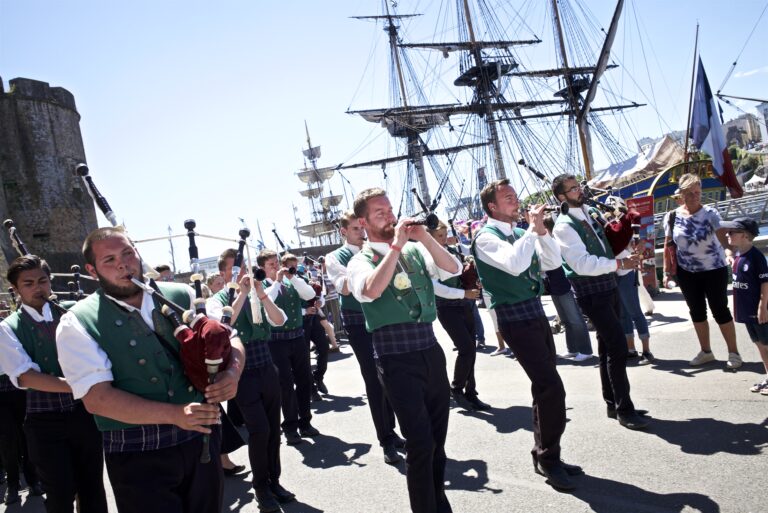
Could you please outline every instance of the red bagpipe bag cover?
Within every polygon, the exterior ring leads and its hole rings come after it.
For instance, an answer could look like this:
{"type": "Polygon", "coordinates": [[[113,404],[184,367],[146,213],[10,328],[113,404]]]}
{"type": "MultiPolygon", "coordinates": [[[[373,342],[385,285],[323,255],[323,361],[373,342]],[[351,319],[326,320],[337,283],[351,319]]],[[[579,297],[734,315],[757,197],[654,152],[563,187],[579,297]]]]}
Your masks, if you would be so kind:
{"type": "Polygon", "coordinates": [[[185,374],[196,389],[203,391],[209,383],[209,375],[206,360],[222,360],[218,370],[227,369],[231,355],[230,328],[215,320],[199,315],[188,328],[177,330],[175,336],[181,346],[180,355],[185,374]]]}

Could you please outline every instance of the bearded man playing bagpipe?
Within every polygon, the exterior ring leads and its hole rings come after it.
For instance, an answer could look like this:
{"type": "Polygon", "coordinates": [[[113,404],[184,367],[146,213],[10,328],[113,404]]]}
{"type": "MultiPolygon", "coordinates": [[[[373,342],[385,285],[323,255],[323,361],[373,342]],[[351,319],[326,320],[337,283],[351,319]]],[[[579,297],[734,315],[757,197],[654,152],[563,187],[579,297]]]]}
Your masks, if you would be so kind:
{"type": "MultiPolygon", "coordinates": [[[[61,319],[57,332],[57,344],[60,364],[76,398],[80,398],[93,415],[104,440],[105,459],[119,512],[207,513],[220,511],[222,503],[223,477],[219,456],[220,432],[218,428],[219,402],[235,397],[244,359],[243,344],[226,327],[201,315],[196,317],[190,328],[178,324],[178,318],[161,315],[161,300],[134,281],[141,278],[141,263],[137,253],[121,227],[96,229],[86,238],[83,248],[87,272],[99,281],[101,289],[76,305],[61,319]],[[224,362],[213,383],[207,386],[207,375],[190,365],[189,352],[204,353],[206,358],[222,357],[224,362]]],[[[161,282],[158,286],[165,298],[184,308],[189,308],[193,298],[189,286],[161,282]]]]}

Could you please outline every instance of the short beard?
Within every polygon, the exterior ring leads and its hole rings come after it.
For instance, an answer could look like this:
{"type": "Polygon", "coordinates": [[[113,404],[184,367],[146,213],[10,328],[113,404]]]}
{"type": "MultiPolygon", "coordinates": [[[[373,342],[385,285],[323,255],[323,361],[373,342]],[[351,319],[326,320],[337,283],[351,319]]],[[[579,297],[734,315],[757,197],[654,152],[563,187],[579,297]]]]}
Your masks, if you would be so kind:
{"type": "MultiPolygon", "coordinates": [[[[106,280],[106,278],[96,271],[100,285],[104,292],[106,294],[116,299],[121,300],[129,299],[141,293],[142,289],[137,285],[133,283],[125,287],[117,285],[106,280]]],[[[143,276],[136,278],[143,282],[143,276]]]]}
{"type": "Polygon", "coordinates": [[[394,225],[387,225],[374,232],[375,237],[380,240],[385,241],[393,239],[395,236],[395,229],[394,225]]]}

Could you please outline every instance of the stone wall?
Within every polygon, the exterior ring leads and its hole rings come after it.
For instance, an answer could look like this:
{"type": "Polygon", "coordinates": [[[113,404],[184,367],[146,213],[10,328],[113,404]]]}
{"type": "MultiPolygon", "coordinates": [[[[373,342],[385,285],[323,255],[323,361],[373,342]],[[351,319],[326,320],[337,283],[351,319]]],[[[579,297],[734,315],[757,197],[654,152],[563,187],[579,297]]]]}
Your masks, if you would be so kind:
{"type": "MultiPolygon", "coordinates": [[[[80,249],[85,236],[97,226],[95,206],[82,185],[81,179],[74,174],[75,164],[86,161],[79,124],[80,116],[76,109],[74,97],[69,91],[59,87],[50,87],[48,83],[22,78],[9,80],[9,91],[4,91],[0,78],[0,184],[0,219],[13,219],[20,235],[32,253],[39,254],[47,260],[55,272],[68,272],[71,265],[77,263],[83,265],[80,249]]],[[[5,258],[0,258],[0,273],[4,277],[7,267],[5,260],[10,261],[17,255],[11,245],[7,232],[2,230],[0,245],[5,258]]]]}

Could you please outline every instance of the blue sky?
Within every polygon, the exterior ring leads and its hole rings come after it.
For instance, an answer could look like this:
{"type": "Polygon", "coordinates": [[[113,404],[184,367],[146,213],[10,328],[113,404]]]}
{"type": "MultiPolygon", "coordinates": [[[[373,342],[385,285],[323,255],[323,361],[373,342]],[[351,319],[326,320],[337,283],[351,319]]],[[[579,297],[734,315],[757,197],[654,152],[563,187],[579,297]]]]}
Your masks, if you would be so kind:
{"type": "MultiPolygon", "coordinates": [[[[273,222],[284,239],[296,241],[290,203],[296,204],[302,222],[310,221],[305,202],[297,192],[301,185],[293,173],[303,165],[304,121],[308,123],[313,143],[323,145],[321,166],[377,158],[396,149],[379,128],[344,112],[348,109],[386,106],[387,66],[381,51],[384,34],[380,27],[348,17],[378,13],[381,4],[374,0],[268,2],[240,1],[216,2],[139,0],[128,2],[29,0],[0,0],[0,73],[5,83],[16,76],[35,79],[68,89],[75,95],[88,162],[94,179],[134,236],[140,239],[164,235],[168,225],[181,234],[184,218],[196,218],[199,233],[236,237],[241,216],[254,231],[259,219],[268,245],[273,222]]],[[[736,2],[627,0],[614,54],[635,80],[615,78],[623,96],[644,103],[652,99],[655,105],[632,114],[633,134],[656,137],[668,128],[682,129],[685,125],[695,23],[701,22],[700,51],[713,88],[717,89],[765,5],[765,0],[740,0],[736,2]]],[[[768,97],[765,85],[768,78],[768,19],[765,15],[723,92],[739,96],[768,97]]],[[[383,183],[381,170],[349,170],[346,175],[355,191],[383,183]]],[[[584,2],[601,26],[607,27],[614,7],[613,0],[589,0],[584,2]]],[[[441,5],[440,0],[413,2],[399,1],[400,12],[434,13],[441,5]]],[[[165,243],[152,243],[139,248],[149,261],[170,261],[165,243]]],[[[420,42],[431,38],[427,16],[403,27],[420,42]]],[[[200,241],[201,257],[220,253],[221,243],[200,241]]],[[[186,245],[183,239],[176,242],[177,266],[187,268],[186,245]]],[[[510,3],[525,11],[541,0],[510,3]]],[[[343,192],[340,179],[331,183],[334,194],[343,192]]],[[[726,106],[726,121],[741,113],[726,106]]],[[[538,36],[549,41],[551,46],[551,33],[545,30],[538,36]]],[[[742,108],[754,113],[754,104],[744,102],[742,108]]]]}

